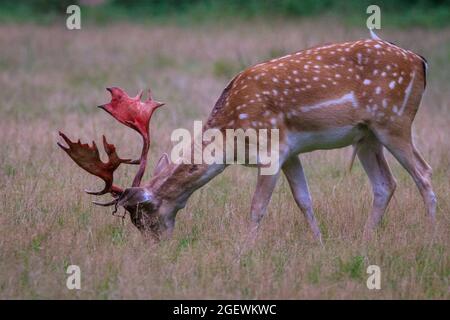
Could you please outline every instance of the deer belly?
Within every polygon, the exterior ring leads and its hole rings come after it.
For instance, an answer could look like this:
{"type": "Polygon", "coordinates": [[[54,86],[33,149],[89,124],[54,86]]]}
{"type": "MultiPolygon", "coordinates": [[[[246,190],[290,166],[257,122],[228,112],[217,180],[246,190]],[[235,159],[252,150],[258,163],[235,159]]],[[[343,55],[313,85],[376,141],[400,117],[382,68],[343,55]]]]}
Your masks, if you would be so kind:
{"type": "Polygon", "coordinates": [[[359,140],[367,134],[367,130],[357,126],[344,126],[324,130],[311,132],[307,131],[295,132],[291,132],[288,136],[288,143],[292,151],[296,153],[302,153],[322,149],[332,149],[345,147],[354,143],[359,140]]]}

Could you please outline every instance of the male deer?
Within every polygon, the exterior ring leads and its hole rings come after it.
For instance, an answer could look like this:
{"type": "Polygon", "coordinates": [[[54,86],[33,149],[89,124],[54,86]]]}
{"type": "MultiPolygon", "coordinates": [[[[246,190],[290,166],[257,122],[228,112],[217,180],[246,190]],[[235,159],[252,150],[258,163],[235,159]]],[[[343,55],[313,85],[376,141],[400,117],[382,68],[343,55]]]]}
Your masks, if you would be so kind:
{"type": "MultiPolygon", "coordinates": [[[[252,232],[256,231],[265,213],[281,171],[285,174],[296,202],[305,216],[315,237],[321,241],[321,234],[314,213],[306,179],[298,154],[319,149],[331,149],[354,145],[353,159],[357,155],[370,180],[373,191],[373,206],[364,230],[365,237],[369,237],[381,219],[397,185],[383,154],[384,147],[390,151],[412,177],[418,188],[425,204],[429,218],[435,223],[436,199],[431,184],[431,168],[423,159],[412,142],[411,127],[425,89],[427,65],[425,59],[414,53],[382,40],[372,33],[372,38],[352,42],[336,43],[312,48],[252,66],[238,74],[227,86],[216,103],[204,129],[215,128],[223,131],[230,128],[279,129],[279,163],[275,175],[258,175],[257,184],[251,206],[252,232]]],[[[130,98],[120,88],[111,88],[112,102],[101,107],[121,122],[137,131],[143,136],[144,146],[140,160],[135,161],[120,159],[115,152],[115,148],[104,140],[105,149],[111,160],[106,164],[100,162],[97,147],[72,142],[62,134],[69,147],[60,146],[83,168],[105,180],[106,186],[103,191],[95,194],[111,193],[115,199],[105,205],[123,206],[130,214],[132,222],[144,233],[158,238],[162,235],[170,236],[174,228],[175,216],[179,209],[183,208],[191,194],[225,169],[226,164],[175,164],[169,162],[167,155],[163,155],[156,166],[151,181],[141,188],[140,181],[144,172],[149,144],[148,124],[153,111],[162,104],[149,99],[141,103],[141,96],[130,98]],[[120,163],[140,164],[140,169],[131,187],[124,190],[112,184],[112,173],[120,163]]]]}

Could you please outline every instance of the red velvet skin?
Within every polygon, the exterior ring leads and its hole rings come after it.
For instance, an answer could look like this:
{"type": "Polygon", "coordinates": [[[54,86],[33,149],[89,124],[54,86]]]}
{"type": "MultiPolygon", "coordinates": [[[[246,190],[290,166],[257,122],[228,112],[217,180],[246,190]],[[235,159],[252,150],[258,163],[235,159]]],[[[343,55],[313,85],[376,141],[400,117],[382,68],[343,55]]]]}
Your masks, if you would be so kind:
{"type": "Polygon", "coordinates": [[[143,102],[141,101],[142,93],[133,98],[129,97],[121,88],[116,87],[108,88],[107,89],[111,94],[112,97],[111,102],[99,107],[103,109],[113,116],[117,120],[123,124],[135,130],[143,136],[145,141],[148,141],[149,137],[149,121],[155,109],[163,105],[163,104],[152,99],[150,93],[148,99],[143,102]]]}

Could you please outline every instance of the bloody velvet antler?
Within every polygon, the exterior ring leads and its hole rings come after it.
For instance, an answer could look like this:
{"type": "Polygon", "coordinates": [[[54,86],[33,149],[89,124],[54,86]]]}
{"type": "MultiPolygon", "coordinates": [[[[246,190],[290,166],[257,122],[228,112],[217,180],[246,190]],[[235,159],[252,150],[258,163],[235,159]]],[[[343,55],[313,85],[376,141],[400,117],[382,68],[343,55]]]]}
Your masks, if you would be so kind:
{"type": "MultiPolygon", "coordinates": [[[[102,195],[109,192],[117,199],[123,191],[120,187],[113,185],[113,173],[118,168],[121,163],[132,164],[139,164],[139,169],[132,183],[132,187],[138,187],[145,172],[150,143],[149,130],[149,123],[154,110],[163,105],[163,103],[157,102],[152,99],[150,89],[147,101],[141,102],[142,92],[132,99],[121,89],[116,87],[106,89],[111,93],[112,98],[110,103],[98,107],[105,110],[121,123],[137,131],[143,137],[143,146],[140,159],[133,161],[130,159],[122,159],[118,157],[114,145],[108,143],[103,135],[103,144],[109,160],[105,163],[100,160],[98,149],[94,141],[92,146],[79,142],[72,142],[66,135],[61,132],[58,134],[64,139],[68,146],[67,147],[58,142],[58,145],[82,168],[88,172],[99,177],[106,182],[103,190],[98,192],[90,191],[85,192],[95,195],[102,195]]],[[[117,201],[113,201],[105,204],[93,202],[100,205],[112,205],[117,201]]]]}
{"type": "Polygon", "coordinates": [[[117,120],[123,124],[137,131],[143,137],[143,145],[140,160],[134,162],[141,164],[132,184],[132,187],[138,187],[140,183],[145,171],[150,143],[149,130],[149,123],[154,110],[165,104],[152,99],[151,91],[148,89],[148,97],[146,101],[142,102],[142,91],[134,98],[129,97],[120,87],[106,88],[112,94],[112,99],[110,103],[98,106],[109,113],[117,120]]]}

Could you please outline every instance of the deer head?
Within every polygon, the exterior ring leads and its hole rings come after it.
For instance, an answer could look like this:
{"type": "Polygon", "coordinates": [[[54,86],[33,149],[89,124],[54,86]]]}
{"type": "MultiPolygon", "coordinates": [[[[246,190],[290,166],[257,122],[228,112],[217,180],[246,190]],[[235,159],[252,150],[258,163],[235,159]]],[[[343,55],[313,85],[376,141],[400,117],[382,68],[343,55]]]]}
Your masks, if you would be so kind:
{"type": "Polygon", "coordinates": [[[150,143],[149,126],[150,120],[154,111],[164,104],[153,100],[149,89],[147,100],[142,101],[142,91],[135,97],[129,97],[120,87],[106,88],[111,94],[112,98],[110,102],[99,107],[107,112],[121,123],[135,130],[142,136],[143,144],[141,155],[139,160],[123,159],[118,156],[114,145],[107,142],[105,136],[103,136],[103,146],[109,160],[106,163],[100,160],[99,151],[94,141],[92,146],[79,142],[73,142],[62,132],[59,133],[68,146],[65,146],[61,143],[57,143],[72,159],[75,163],[88,172],[102,179],[105,183],[103,190],[97,192],[86,190],[87,194],[98,195],[103,195],[109,193],[113,196],[113,200],[105,203],[95,202],[95,204],[103,206],[115,206],[114,214],[119,206],[123,206],[130,214],[133,223],[142,231],[158,228],[152,216],[144,213],[152,210],[151,194],[143,188],[140,188],[141,181],[145,172],[150,143]],[[113,176],[114,172],[122,163],[139,165],[139,168],[133,180],[131,188],[123,189],[113,184],[113,176]]]}

